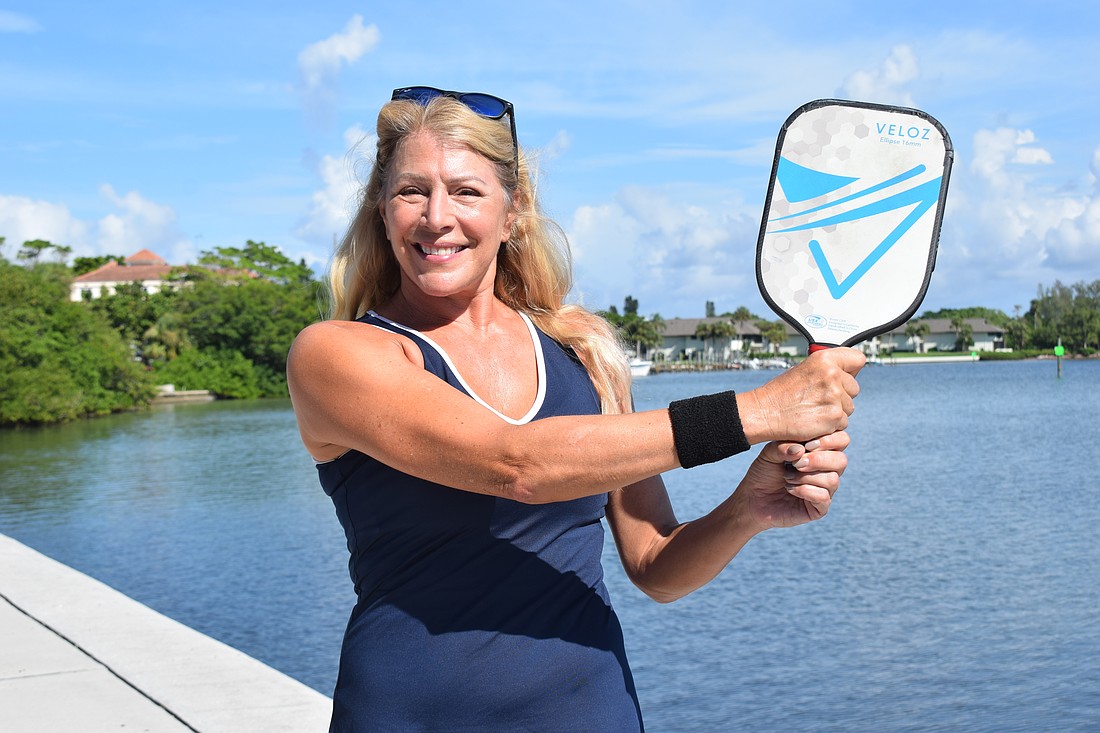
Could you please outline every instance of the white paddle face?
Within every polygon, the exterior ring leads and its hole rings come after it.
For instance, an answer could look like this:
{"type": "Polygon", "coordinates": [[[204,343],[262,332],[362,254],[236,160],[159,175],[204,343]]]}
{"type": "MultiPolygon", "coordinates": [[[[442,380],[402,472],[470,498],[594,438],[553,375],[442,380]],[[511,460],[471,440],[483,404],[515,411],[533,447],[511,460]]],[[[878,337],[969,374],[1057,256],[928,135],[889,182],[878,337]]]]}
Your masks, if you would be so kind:
{"type": "Polygon", "coordinates": [[[948,135],[937,121],[917,110],[834,100],[821,100],[805,105],[788,118],[780,133],[757,248],[757,277],[763,297],[773,309],[814,344],[849,346],[906,322],[923,300],[934,265],[941,219],[953,153],[948,135]]]}

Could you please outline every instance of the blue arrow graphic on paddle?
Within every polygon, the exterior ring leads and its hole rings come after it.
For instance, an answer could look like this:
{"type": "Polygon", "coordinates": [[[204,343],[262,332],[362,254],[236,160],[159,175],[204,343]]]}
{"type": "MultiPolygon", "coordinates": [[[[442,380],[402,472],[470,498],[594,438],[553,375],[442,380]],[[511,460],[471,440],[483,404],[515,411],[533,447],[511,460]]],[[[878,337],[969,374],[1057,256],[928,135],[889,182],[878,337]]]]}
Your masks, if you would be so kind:
{"type": "MultiPolygon", "coordinates": [[[[820,243],[815,238],[809,242],[809,249],[833,298],[839,300],[877,263],[922,216],[937,204],[941,193],[942,176],[875,202],[848,211],[818,219],[799,225],[770,232],[779,233],[801,231],[859,220],[910,206],[915,207],[863,260],[842,282],[837,280],[820,243]]],[[[799,202],[820,196],[848,185],[859,179],[823,173],[806,168],[781,157],[777,173],[780,184],[789,201],[799,202]]],[[[772,222],[835,208],[840,205],[878,192],[921,174],[926,170],[925,165],[919,165],[892,178],[859,191],[833,202],[791,215],[775,218],[772,222]]]]}

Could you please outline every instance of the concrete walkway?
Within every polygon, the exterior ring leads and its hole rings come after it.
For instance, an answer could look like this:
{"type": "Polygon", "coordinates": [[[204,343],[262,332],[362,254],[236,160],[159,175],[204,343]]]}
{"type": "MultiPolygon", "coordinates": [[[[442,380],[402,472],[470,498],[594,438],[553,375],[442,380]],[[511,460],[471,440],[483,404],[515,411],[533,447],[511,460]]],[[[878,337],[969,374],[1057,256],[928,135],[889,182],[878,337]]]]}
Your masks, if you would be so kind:
{"type": "Polygon", "coordinates": [[[164,616],[93,579],[0,534],[0,729],[5,733],[97,733],[101,731],[172,733],[195,731],[202,733],[305,733],[326,731],[332,702],[322,694],[224,644],[164,616]]]}

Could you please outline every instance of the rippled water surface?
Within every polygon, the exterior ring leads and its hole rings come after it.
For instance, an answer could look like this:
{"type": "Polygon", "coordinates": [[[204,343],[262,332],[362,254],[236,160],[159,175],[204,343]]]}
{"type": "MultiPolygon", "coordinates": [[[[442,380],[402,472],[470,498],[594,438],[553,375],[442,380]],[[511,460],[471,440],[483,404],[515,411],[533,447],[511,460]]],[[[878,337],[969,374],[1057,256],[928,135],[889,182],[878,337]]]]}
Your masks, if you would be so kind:
{"type": "MultiPolygon", "coordinates": [[[[829,517],[810,526],[758,536],[716,581],[686,599],[664,607],[647,600],[625,580],[609,541],[605,562],[609,586],[623,623],[649,731],[1100,731],[1100,481],[1097,477],[1100,362],[1066,362],[1060,381],[1053,361],[866,367],[851,431],[850,466],[829,517]]],[[[0,432],[0,531],[109,584],[168,615],[234,646],[326,693],[332,692],[341,633],[353,600],[341,531],[298,439],[288,402],[188,404],[40,430],[0,432]]],[[[730,492],[750,459],[745,455],[717,465],[669,473],[665,479],[681,520],[704,514],[730,492]]],[[[724,389],[750,390],[775,372],[657,375],[638,381],[635,392],[640,409],[663,406],[673,398],[724,389]]]]}

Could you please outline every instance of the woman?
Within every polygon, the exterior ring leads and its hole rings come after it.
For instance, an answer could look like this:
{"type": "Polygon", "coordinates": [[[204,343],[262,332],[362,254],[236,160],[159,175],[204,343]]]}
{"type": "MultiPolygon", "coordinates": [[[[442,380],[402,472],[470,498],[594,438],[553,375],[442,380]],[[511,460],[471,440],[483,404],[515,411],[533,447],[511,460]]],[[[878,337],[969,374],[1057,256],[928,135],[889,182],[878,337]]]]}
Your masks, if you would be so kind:
{"type": "Polygon", "coordinates": [[[632,413],[624,352],[605,321],[563,301],[571,284],[565,237],[540,213],[524,157],[516,144],[512,105],[496,98],[417,87],[397,90],[379,114],[377,153],[360,209],[331,266],[332,318],[303,330],[290,352],[288,380],[301,433],[348,537],[350,568],[358,598],[345,634],[331,730],[641,730],[641,715],[618,624],[603,582],[600,561],[605,513],[627,574],[643,591],[660,602],[672,601],[710,581],[752,536],[770,527],[795,525],[825,515],[845,464],[846,428],[863,356],[847,348],[824,351],[755,391],[687,399],[662,410],[632,413]],[[718,459],[768,440],[736,491],[709,515],[689,523],[676,521],[660,473],[718,459]]]}

